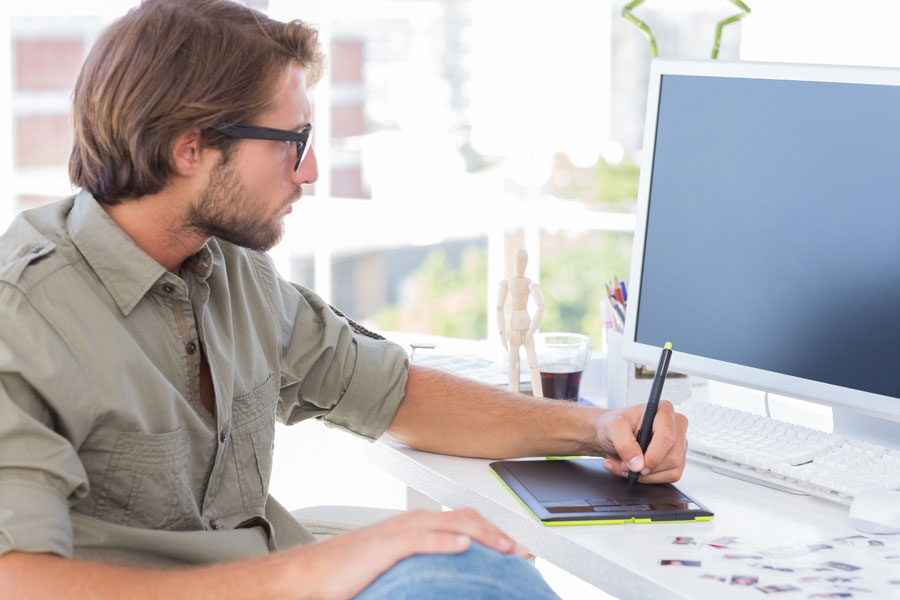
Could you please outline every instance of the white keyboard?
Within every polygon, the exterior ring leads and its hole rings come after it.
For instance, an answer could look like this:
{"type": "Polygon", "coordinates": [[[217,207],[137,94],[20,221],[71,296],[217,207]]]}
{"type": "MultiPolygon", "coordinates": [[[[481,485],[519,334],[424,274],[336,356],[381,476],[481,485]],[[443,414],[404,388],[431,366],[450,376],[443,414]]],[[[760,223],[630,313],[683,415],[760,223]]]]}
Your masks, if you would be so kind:
{"type": "Polygon", "coordinates": [[[873,488],[900,489],[900,451],[852,440],[810,428],[698,400],[689,399],[679,404],[677,410],[689,418],[688,441],[688,458],[712,466],[715,471],[795,493],[803,493],[847,504],[862,490],[873,488]]]}

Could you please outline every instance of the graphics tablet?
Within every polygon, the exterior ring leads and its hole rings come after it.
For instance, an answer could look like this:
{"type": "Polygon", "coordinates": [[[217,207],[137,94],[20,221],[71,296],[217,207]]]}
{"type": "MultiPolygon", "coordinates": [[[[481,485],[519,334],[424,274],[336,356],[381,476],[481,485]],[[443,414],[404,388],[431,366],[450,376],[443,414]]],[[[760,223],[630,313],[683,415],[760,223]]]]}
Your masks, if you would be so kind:
{"type": "Polygon", "coordinates": [[[637,483],[629,491],[627,479],[611,474],[602,468],[603,459],[582,459],[506,461],[489,463],[493,472],[536,518],[546,525],[573,525],[656,522],[697,521],[710,520],[714,514],[701,504],[685,495],[671,484],[647,484],[637,483]]]}

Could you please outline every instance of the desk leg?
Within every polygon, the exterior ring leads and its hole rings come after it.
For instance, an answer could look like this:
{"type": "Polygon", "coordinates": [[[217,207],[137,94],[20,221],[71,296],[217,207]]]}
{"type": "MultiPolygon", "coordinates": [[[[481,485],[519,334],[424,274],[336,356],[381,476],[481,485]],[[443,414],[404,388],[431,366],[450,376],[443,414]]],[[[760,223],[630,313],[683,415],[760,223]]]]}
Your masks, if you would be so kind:
{"type": "Polygon", "coordinates": [[[433,511],[442,511],[442,505],[425,495],[411,487],[406,486],[406,510],[412,510],[421,509],[433,511]]]}

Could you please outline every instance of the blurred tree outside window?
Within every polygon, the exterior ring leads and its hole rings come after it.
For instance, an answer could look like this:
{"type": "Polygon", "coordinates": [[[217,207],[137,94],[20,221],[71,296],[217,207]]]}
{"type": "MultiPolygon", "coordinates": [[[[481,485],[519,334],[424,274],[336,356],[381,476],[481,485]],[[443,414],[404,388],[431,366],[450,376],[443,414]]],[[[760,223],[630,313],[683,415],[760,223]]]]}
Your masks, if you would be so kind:
{"type": "Polygon", "coordinates": [[[485,325],[488,312],[484,299],[486,295],[486,283],[487,253],[483,248],[469,247],[464,250],[459,266],[455,268],[450,265],[443,250],[438,249],[431,252],[424,261],[403,283],[404,297],[400,304],[382,307],[371,319],[381,329],[400,331],[419,332],[425,331],[440,336],[475,339],[482,339],[486,337],[485,325]]]}

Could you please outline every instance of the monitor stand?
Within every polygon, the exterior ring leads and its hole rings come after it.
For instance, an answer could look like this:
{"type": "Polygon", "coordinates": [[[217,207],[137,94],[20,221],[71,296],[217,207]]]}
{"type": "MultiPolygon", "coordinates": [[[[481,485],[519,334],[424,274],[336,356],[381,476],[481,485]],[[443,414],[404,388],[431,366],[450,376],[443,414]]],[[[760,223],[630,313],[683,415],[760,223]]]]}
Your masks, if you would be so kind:
{"type": "Polygon", "coordinates": [[[891,421],[865,415],[849,409],[833,407],[834,433],[851,439],[879,445],[891,450],[900,450],[900,422],[891,421]]]}

